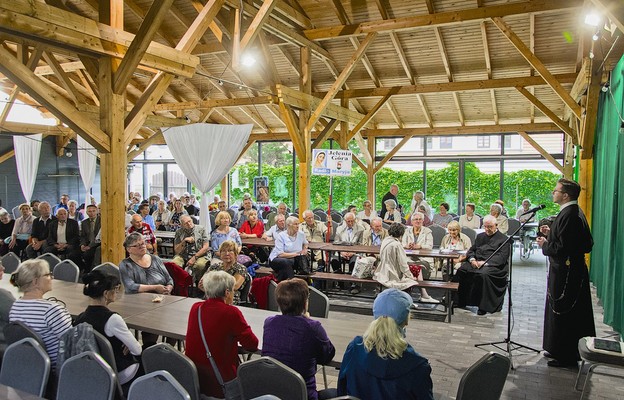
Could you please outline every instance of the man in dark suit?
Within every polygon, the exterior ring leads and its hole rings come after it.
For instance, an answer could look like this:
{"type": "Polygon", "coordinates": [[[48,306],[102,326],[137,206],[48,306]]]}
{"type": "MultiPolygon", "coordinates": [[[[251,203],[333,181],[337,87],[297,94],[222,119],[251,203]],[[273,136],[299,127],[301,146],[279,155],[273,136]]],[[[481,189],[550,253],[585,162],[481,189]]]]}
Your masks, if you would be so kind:
{"type": "Polygon", "coordinates": [[[57,219],[49,223],[49,228],[46,246],[44,247],[44,251],[63,257],[68,258],[81,268],[82,262],[80,252],[80,247],[79,226],[77,221],[72,219],[68,219],[68,211],[62,208],[58,208],[56,216],[57,219]]]}
{"type": "Polygon", "coordinates": [[[397,196],[397,195],[399,191],[398,185],[394,184],[390,186],[389,192],[388,192],[383,196],[381,206],[380,212],[379,216],[383,219],[387,211],[387,208],[385,202],[386,201],[390,199],[393,199],[397,205],[397,209],[401,212],[401,207],[398,201],[397,196]]]}
{"type": "Polygon", "coordinates": [[[578,346],[579,339],[586,336],[596,336],[588,272],[584,255],[592,250],[593,240],[587,221],[577,202],[581,189],[579,183],[561,178],[553,191],[553,201],[560,205],[560,211],[550,227],[544,225],[540,227],[540,232],[547,237],[538,237],[537,242],[545,256],[549,256],[549,269],[543,333],[543,348],[546,352],[546,356],[553,358],[548,362],[548,366],[559,367],[576,366],[579,359],[578,346]]]}
{"type": "Polygon", "coordinates": [[[44,201],[40,203],[38,207],[39,217],[36,218],[33,223],[31,237],[31,243],[27,246],[26,250],[27,258],[32,259],[43,253],[43,250],[46,244],[46,240],[48,235],[48,228],[51,222],[57,218],[51,215],[51,207],[49,203],[44,201]]]}
{"type": "Polygon", "coordinates": [[[97,207],[94,205],[87,205],[86,212],[88,217],[81,222],[80,239],[80,248],[84,262],[85,272],[89,272],[93,267],[95,262],[99,263],[101,259],[100,249],[101,242],[96,239],[101,227],[101,223],[97,207]]]}
{"type": "Polygon", "coordinates": [[[506,244],[486,262],[485,261],[507,240],[507,236],[498,230],[495,216],[488,215],[483,220],[484,232],[477,235],[475,242],[467,252],[466,259],[453,277],[453,281],[459,282],[458,297],[458,307],[479,306],[478,315],[483,315],[487,312],[493,313],[501,311],[507,286],[508,262],[510,251],[510,245],[506,244]]]}

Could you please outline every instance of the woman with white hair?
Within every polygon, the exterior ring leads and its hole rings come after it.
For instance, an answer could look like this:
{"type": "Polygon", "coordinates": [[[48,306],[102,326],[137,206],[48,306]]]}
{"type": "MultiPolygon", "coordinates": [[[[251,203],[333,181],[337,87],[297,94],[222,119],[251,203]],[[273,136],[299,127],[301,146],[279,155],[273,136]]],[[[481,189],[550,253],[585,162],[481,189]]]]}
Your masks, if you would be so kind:
{"type": "Polygon", "coordinates": [[[84,215],[76,208],[78,208],[78,204],[76,200],[70,200],[68,203],[68,217],[69,219],[73,219],[79,222],[83,220],[84,219],[84,215]]]}
{"type": "Polygon", "coordinates": [[[47,261],[38,259],[24,261],[11,276],[11,283],[23,293],[22,297],[14,302],[9,314],[9,322],[21,321],[32,329],[42,338],[54,369],[57,360],[60,338],[72,325],[71,316],[65,307],[58,303],[43,298],[44,294],[51,290],[53,278],[47,261]]]}
{"type": "Polygon", "coordinates": [[[202,279],[206,300],[194,304],[190,310],[187,329],[185,354],[196,364],[198,372],[201,394],[217,398],[224,398],[224,394],[211,365],[204,343],[204,339],[220,373],[224,382],[228,382],[235,378],[239,361],[238,356],[238,350],[239,344],[246,351],[255,352],[258,348],[258,339],[238,308],[233,306],[235,278],[231,275],[224,271],[211,271],[206,273],[202,279]]]}
{"type": "Polygon", "coordinates": [[[379,399],[426,400],[433,399],[433,386],[431,378],[431,367],[427,359],[418,354],[406,340],[406,328],[408,324],[412,299],[408,294],[397,289],[387,289],[380,293],[375,300],[373,306],[374,321],[370,324],[363,336],[357,336],[348,346],[343,358],[338,379],[338,395],[349,395],[364,399],[379,399]]]}
{"type": "Polygon", "coordinates": [[[155,226],[157,230],[165,231],[171,217],[171,212],[167,209],[165,200],[159,200],[157,203],[157,209],[152,213],[152,217],[154,220],[155,226]]]}
{"type": "Polygon", "coordinates": [[[305,236],[305,233],[299,230],[299,219],[291,216],[286,219],[286,231],[278,234],[275,240],[275,246],[269,255],[270,266],[277,274],[278,281],[294,278],[294,270],[295,258],[298,256],[307,256],[308,252],[308,242],[305,236]]]}
{"type": "Polygon", "coordinates": [[[428,203],[424,198],[424,192],[420,191],[414,191],[413,197],[410,208],[410,214],[414,214],[415,212],[420,211],[419,207],[423,206],[425,210],[424,212],[429,219],[432,219],[433,215],[431,207],[428,203]]]}
{"type": "Polygon", "coordinates": [[[387,210],[383,218],[383,222],[390,224],[394,222],[401,223],[402,217],[401,219],[401,214],[397,209],[397,205],[396,201],[392,199],[389,199],[384,202],[387,210]]]}
{"type": "Polygon", "coordinates": [[[493,203],[490,207],[490,214],[496,218],[498,229],[501,233],[506,234],[509,229],[508,220],[502,213],[504,208],[498,203],[493,203]]]}

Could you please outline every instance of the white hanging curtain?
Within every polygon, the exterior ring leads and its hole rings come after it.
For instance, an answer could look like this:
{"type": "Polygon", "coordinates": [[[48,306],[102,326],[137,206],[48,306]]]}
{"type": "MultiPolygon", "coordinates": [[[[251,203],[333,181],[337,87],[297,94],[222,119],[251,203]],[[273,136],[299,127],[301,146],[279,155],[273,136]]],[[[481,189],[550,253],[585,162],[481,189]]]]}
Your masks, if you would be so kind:
{"type": "Polygon", "coordinates": [[[200,222],[210,233],[212,229],[208,211],[208,192],[230,171],[247,142],[252,128],[252,124],[240,125],[192,124],[167,129],[163,133],[166,142],[177,164],[186,176],[202,193],[201,202],[200,222]]]}
{"type": "Polygon", "coordinates": [[[16,163],[18,176],[23,194],[27,202],[30,203],[35,184],[38,168],[41,149],[42,134],[36,135],[20,136],[13,136],[16,163]]]}
{"type": "Polygon", "coordinates": [[[91,204],[90,199],[90,190],[95,179],[97,159],[97,153],[93,146],[80,136],[77,134],[77,153],[80,175],[86,191],[85,203],[85,213],[87,205],[91,204]]]}

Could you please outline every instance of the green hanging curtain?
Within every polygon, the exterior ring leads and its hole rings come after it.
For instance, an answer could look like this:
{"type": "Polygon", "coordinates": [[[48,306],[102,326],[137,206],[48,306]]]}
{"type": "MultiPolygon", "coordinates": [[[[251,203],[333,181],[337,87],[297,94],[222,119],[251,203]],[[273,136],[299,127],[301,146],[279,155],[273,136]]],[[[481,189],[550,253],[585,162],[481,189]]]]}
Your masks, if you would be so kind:
{"type": "Polygon", "coordinates": [[[590,280],[596,285],[598,296],[601,300],[604,308],[604,322],[622,334],[624,326],[624,170],[624,151],[623,153],[624,134],[620,133],[621,118],[624,113],[624,56],[611,73],[610,93],[601,93],[596,130],[595,147],[592,222],[592,232],[595,242],[591,256],[590,280]]]}

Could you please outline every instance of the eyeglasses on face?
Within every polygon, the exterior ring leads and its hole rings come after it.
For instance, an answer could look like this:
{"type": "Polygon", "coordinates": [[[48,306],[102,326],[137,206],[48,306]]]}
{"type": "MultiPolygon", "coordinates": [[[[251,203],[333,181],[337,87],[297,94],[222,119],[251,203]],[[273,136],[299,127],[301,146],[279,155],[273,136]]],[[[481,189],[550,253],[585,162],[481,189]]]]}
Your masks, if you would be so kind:
{"type": "Polygon", "coordinates": [[[146,243],[145,242],[141,242],[127,247],[132,248],[136,248],[145,247],[146,245],[146,243]]]}

